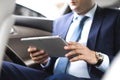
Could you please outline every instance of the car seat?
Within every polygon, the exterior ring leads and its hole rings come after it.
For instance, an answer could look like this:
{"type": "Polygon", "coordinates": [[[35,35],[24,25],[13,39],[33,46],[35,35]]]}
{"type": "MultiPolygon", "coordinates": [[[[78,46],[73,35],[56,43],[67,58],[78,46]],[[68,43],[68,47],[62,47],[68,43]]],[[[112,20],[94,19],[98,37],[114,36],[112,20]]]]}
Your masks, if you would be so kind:
{"type": "Polygon", "coordinates": [[[0,69],[1,67],[1,66],[3,58],[6,45],[6,44],[8,40],[9,35],[9,31],[14,22],[14,18],[12,14],[14,10],[15,4],[15,0],[0,0],[0,69]]]}

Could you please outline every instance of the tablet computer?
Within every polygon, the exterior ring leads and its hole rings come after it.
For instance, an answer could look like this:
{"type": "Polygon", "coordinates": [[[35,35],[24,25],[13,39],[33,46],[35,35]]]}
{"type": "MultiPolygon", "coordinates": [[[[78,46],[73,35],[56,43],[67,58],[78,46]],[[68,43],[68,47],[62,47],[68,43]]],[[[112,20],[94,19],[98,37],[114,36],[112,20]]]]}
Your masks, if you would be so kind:
{"type": "Polygon", "coordinates": [[[30,46],[34,46],[38,48],[39,49],[43,49],[48,52],[49,56],[54,57],[61,57],[65,56],[65,54],[69,51],[64,50],[64,46],[68,45],[67,44],[65,41],[65,40],[58,36],[43,36],[41,37],[35,37],[21,38],[21,40],[23,43],[24,44],[30,46]]]}

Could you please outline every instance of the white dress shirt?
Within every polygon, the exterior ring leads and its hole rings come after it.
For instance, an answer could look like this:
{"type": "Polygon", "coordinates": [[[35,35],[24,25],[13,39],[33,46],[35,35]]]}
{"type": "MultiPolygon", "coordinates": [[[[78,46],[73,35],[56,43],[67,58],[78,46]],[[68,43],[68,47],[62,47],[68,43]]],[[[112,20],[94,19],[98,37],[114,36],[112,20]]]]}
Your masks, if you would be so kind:
{"type": "MultiPolygon", "coordinates": [[[[81,60],[73,62],[71,62],[69,67],[68,70],[68,74],[75,75],[73,76],[80,77],[89,78],[90,77],[87,68],[88,70],[87,65],[87,63],[85,61],[81,60]]],[[[96,4],[89,12],[84,15],[84,16],[88,16],[89,18],[86,20],[82,31],[81,38],[79,41],[79,43],[80,43],[86,46],[88,38],[89,33],[90,31],[94,16],[97,6],[96,4]]],[[[104,56],[104,60],[100,66],[98,67],[96,67],[102,71],[104,71],[108,68],[109,64],[109,59],[107,55],[103,54],[104,56]]],[[[71,36],[75,28],[76,27],[70,27],[67,35],[66,40],[67,42],[70,41],[71,36]]],[[[82,20],[83,15],[77,15],[74,11],[74,16],[73,20],[76,16],[80,16],[82,20]]]]}
{"type": "MultiPolygon", "coordinates": [[[[85,61],[81,60],[73,62],[70,62],[70,66],[68,68],[68,74],[72,75],[77,77],[90,78],[88,71],[87,64],[85,61]]],[[[97,6],[97,3],[89,12],[84,15],[84,16],[88,16],[90,18],[86,20],[88,21],[85,21],[85,24],[84,24],[81,36],[81,40],[80,38],[79,43],[80,43],[86,46],[88,38],[88,37],[90,30],[93,20],[94,16],[97,6]]],[[[103,53],[104,59],[102,63],[99,67],[95,67],[102,71],[104,71],[102,72],[106,71],[109,66],[109,59],[107,55],[103,53]]],[[[67,42],[70,41],[71,36],[75,28],[76,27],[70,27],[67,35],[66,40],[67,42]]],[[[81,17],[82,20],[83,15],[77,15],[74,11],[74,18],[73,19],[77,16],[81,17]]],[[[42,67],[45,67],[49,65],[50,61],[47,62],[49,63],[45,66],[42,65],[42,67]]],[[[59,59],[60,58],[58,58],[55,64],[55,68],[57,64],[57,63],[59,59]]]]}

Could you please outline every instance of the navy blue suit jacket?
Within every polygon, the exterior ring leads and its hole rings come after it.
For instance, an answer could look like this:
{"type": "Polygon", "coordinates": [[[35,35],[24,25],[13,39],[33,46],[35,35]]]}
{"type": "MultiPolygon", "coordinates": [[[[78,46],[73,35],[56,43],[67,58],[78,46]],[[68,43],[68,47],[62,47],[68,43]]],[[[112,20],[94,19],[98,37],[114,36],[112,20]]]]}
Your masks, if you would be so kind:
{"type": "MultiPolygon", "coordinates": [[[[96,10],[92,25],[90,31],[87,43],[87,47],[92,50],[93,50],[104,53],[108,55],[110,59],[111,62],[113,58],[119,50],[120,48],[120,35],[119,37],[120,33],[120,11],[116,10],[103,8],[97,7],[97,10],[96,10]]],[[[71,12],[67,14],[54,21],[53,30],[53,35],[58,35],[65,39],[69,28],[73,18],[73,13],[71,12]]],[[[88,65],[90,64],[87,65],[90,66],[89,71],[91,77],[96,80],[97,78],[100,79],[102,77],[103,73],[103,72],[97,69],[93,66],[88,65]]],[[[53,61],[51,60],[53,63],[51,63],[51,65],[48,69],[48,70],[52,70],[55,59],[53,61]]]]}

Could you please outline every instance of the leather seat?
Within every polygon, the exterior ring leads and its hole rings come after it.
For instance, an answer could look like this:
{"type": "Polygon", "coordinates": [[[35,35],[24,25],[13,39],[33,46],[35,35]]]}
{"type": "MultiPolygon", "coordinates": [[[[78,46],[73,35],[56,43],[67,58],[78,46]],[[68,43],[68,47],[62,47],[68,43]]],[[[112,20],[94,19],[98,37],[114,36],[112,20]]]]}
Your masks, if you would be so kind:
{"type": "Polygon", "coordinates": [[[15,0],[0,0],[0,67],[1,69],[1,65],[4,54],[5,49],[7,41],[8,41],[9,35],[8,37],[9,31],[14,22],[13,12],[15,7],[15,0]]]}

